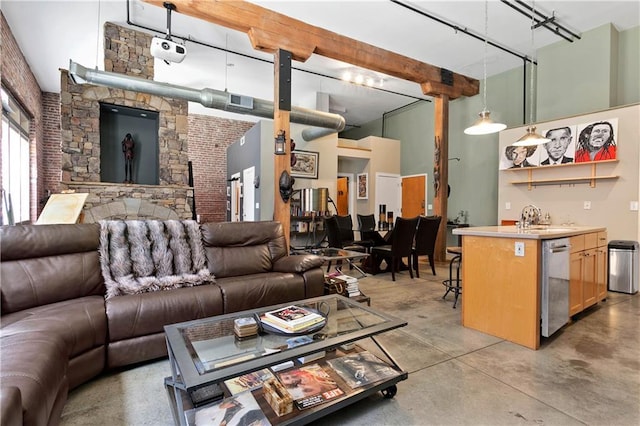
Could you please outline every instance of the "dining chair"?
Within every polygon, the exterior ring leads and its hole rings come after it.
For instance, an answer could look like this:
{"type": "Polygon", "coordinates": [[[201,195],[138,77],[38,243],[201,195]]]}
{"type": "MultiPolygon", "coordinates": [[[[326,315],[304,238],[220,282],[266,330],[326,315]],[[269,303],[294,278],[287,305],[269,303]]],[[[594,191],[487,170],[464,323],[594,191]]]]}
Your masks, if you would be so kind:
{"type": "Polygon", "coordinates": [[[387,244],[384,238],[375,230],[376,226],[375,214],[365,215],[357,214],[357,218],[362,241],[370,241],[371,247],[383,245],[387,244]]]}
{"type": "MultiPolygon", "coordinates": [[[[335,215],[324,218],[324,227],[329,247],[355,251],[366,251],[366,249],[359,245],[356,245],[353,239],[353,234],[352,225],[347,225],[347,218],[350,223],[350,216],[342,216],[335,215]]],[[[333,261],[329,261],[327,268],[327,272],[329,272],[333,261]]],[[[342,260],[338,260],[336,264],[342,264],[342,260]]]]}
{"type": "Polygon", "coordinates": [[[419,267],[418,256],[428,256],[429,261],[434,277],[436,274],[434,260],[434,252],[436,240],[441,220],[441,216],[420,216],[417,227],[414,245],[412,250],[411,263],[416,272],[416,277],[419,277],[419,267]]]}
{"type": "Polygon", "coordinates": [[[390,244],[372,247],[371,253],[374,258],[373,262],[377,269],[382,259],[386,260],[391,269],[392,277],[392,281],[395,281],[395,272],[399,271],[402,258],[407,257],[409,260],[409,270],[411,278],[413,279],[413,273],[410,263],[414,239],[419,217],[407,218],[397,217],[395,225],[390,238],[390,244]]]}
{"type": "Polygon", "coordinates": [[[356,240],[354,235],[352,217],[351,215],[346,215],[342,216],[338,215],[336,216],[338,223],[339,233],[342,243],[346,246],[355,246],[360,247],[365,250],[368,254],[373,244],[372,241],[365,239],[356,240]]]}

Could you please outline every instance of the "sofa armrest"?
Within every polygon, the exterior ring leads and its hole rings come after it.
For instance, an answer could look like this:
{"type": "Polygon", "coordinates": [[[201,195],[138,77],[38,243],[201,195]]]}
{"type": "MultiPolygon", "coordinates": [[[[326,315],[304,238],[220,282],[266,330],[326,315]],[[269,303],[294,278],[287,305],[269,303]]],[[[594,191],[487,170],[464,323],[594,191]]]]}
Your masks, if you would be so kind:
{"type": "Polygon", "coordinates": [[[0,394],[0,400],[1,410],[0,417],[3,426],[21,426],[23,423],[23,413],[20,389],[11,385],[6,387],[2,387],[0,394]]]}
{"type": "Polygon", "coordinates": [[[303,255],[292,255],[283,257],[279,259],[273,264],[273,272],[297,273],[301,273],[314,268],[320,267],[324,262],[324,258],[314,255],[307,254],[303,255]]]}

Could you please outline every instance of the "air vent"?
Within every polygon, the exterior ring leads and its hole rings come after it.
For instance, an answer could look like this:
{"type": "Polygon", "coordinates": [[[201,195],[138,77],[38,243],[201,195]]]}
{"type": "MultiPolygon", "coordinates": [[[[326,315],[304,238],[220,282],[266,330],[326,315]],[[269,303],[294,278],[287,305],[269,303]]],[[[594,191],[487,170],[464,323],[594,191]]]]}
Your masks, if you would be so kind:
{"type": "Polygon", "coordinates": [[[253,97],[244,96],[233,94],[229,94],[228,101],[228,105],[243,108],[249,109],[253,109],[253,97]]]}

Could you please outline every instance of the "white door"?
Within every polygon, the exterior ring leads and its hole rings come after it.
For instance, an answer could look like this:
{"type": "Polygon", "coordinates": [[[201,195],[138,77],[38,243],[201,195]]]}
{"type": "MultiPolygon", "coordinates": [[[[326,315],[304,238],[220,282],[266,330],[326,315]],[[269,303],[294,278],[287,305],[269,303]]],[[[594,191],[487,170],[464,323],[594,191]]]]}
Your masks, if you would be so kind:
{"type": "Polygon", "coordinates": [[[397,174],[381,173],[376,173],[375,196],[375,210],[376,216],[379,220],[380,205],[386,205],[386,212],[393,212],[394,222],[396,217],[401,216],[402,197],[401,184],[401,176],[397,174]]]}
{"type": "Polygon", "coordinates": [[[254,183],[255,175],[255,167],[253,166],[243,170],[243,187],[242,220],[245,221],[255,221],[255,187],[254,183]]]}

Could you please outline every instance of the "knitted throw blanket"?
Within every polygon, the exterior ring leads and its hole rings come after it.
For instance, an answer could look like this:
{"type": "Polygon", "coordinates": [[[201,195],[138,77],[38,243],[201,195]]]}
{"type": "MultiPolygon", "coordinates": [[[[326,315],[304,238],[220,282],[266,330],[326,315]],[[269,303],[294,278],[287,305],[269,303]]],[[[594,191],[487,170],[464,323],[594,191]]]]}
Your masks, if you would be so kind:
{"type": "Polygon", "coordinates": [[[207,268],[206,257],[202,242],[198,222],[185,220],[175,220],[161,221],[145,220],[135,221],[109,220],[100,222],[101,228],[99,252],[102,272],[106,286],[106,298],[122,295],[133,294],[205,284],[214,282],[214,278],[207,268]]]}

